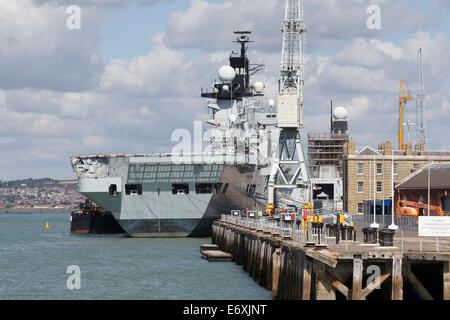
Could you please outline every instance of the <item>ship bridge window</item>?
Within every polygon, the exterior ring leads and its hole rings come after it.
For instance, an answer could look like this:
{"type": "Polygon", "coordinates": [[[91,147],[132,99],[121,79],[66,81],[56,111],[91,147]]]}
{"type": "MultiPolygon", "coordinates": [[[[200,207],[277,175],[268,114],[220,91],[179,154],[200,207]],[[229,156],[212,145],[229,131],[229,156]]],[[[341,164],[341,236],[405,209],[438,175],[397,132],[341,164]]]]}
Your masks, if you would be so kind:
{"type": "Polygon", "coordinates": [[[109,195],[112,196],[117,196],[118,194],[117,189],[117,185],[115,184],[111,184],[109,187],[109,195]]]}
{"type": "Polygon", "coordinates": [[[199,194],[217,194],[219,193],[222,186],[222,183],[218,183],[214,184],[210,183],[199,183],[197,184],[196,185],[196,193],[199,194]]]}
{"type": "Polygon", "coordinates": [[[172,184],[172,193],[173,195],[182,194],[189,194],[189,184],[172,184]]]}
{"type": "Polygon", "coordinates": [[[142,195],[142,184],[126,184],[125,187],[125,191],[126,195],[142,195]]]}

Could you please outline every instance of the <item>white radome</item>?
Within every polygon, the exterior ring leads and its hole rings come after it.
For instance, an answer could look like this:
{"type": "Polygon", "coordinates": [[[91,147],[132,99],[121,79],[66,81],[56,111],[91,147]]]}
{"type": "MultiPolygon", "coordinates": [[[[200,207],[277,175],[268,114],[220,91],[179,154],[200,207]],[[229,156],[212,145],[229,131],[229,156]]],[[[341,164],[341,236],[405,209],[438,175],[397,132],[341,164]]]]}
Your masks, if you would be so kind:
{"type": "Polygon", "coordinates": [[[348,116],[348,111],[343,107],[338,107],[334,110],[333,115],[336,121],[337,120],[346,120],[348,116]]]}
{"type": "Polygon", "coordinates": [[[275,105],[275,101],[272,99],[271,98],[268,102],[270,107],[273,107],[275,105]]]}
{"type": "Polygon", "coordinates": [[[256,81],[253,86],[256,92],[259,93],[263,92],[263,91],[265,87],[264,83],[260,81],[256,81]]]}
{"type": "Polygon", "coordinates": [[[230,82],[235,78],[236,74],[235,70],[232,67],[228,66],[224,66],[220,68],[218,73],[219,77],[220,80],[224,82],[230,82]]]}
{"type": "Polygon", "coordinates": [[[237,120],[237,116],[235,114],[231,114],[229,117],[229,119],[231,122],[235,122],[237,120]]]}

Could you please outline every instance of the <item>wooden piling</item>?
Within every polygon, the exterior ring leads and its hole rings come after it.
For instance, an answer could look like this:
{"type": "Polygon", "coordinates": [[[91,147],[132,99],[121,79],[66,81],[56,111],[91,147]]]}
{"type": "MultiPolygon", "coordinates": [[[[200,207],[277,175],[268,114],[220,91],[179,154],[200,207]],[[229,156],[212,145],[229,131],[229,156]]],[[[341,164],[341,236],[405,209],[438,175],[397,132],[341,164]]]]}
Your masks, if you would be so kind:
{"type": "Polygon", "coordinates": [[[326,267],[324,264],[317,261],[313,261],[313,267],[315,274],[316,300],[336,300],[336,295],[333,287],[329,281],[326,275],[326,267]]]}
{"type": "Polygon", "coordinates": [[[353,272],[352,293],[352,297],[351,295],[352,300],[362,300],[363,296],[362,297],[362,292],[363,270],[363,261],[360,256],[355,256],[353,262],[353,272]]]}
{"type": "Polygon", "coordinates": [[[444,263],[443,261],[443,291],[444,289],[443,298],[445,300],[450,300],[450,263],[449,261],[445,261],[444,263]]]}
{"type": "Polygon", "coordinates": [[[310,300],[311,295],[311,291],[312,271],[312,259],[304,255],[303,258],[303,270],[302,277],[303,275],[302,288],[302,300],[310,300]]]}
{"type": "Polygon", "coordinates": [[[402,256],[400,255],[396,255],[393,257],[392,274],[392,300],[403,300],[403,285],[402,264],[402,256]]]}
{"type": "Polygon", "coordinates": [[[273,300],[277,296],[278,284],[281,262],[281,256],[280,251],[279,249],[275,250],[275,251],[272,256],[272,296],[273,300]]]}

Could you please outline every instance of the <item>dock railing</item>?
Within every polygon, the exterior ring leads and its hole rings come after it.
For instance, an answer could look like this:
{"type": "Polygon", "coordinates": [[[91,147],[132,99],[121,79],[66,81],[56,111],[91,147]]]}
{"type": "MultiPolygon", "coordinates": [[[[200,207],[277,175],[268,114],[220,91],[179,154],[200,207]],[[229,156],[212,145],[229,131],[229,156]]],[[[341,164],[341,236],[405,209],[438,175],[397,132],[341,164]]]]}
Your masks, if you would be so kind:
{"type": "Polygon", "coordinates": [[[300,219],[298,221],[284,220],[281,218],[277,219],[273,217],[265,216],[259,216],[258,214],[252,215],[251,215],[250,211],[248,215],[242,216],[242,214],[236,215],[227,215],[225,214],[221,215],[221,220],[235,225],[259,231],[277,236],[281,236],[282,238],[289,239],[303,243],[325,244],[327,241],[328,234],[324,232],[325,228],[321,229],[314,228],[311,223],[303,224],[300,219]]]}
{"type": "MultiPolygon", "coordinates": [[[[350,235],[344,240],[341,235],[342,229],[335,230],[332,235],[330,224],[315,224],[309,221],[306,222],[302,220],[302,215],[298,214],[289,220],[284,220],[281,216],[277,218],[270,216],[260,216],[257,212],[244,212],[246,213],[222,214],[221,220],[232,224],[288,239],[304,244],[315,245],[327,245],[334,248],[347,250],[353,245],[362,244],[362,229],[370,227],[374,219],[373,215],[347,215],[346,224],[348,226],[348,221],[353,222],[354,228],[350,235]],[[359,244],[356,240],[356,233],[359,233],[359,244]]],[[[377,215],[375,218],[380,227],[376,233],[376,237],[372,240],[365,244],[376,246],[387,246],[394,247],[403,252],[413,251],[416,252],[450,252],[450,238],[422,238],[418,236],[418,221],[417,217],[394,217],[394,224],[398,226],[394,236],[391,240],[387,240],[382,235],[382,229],[387,229],[392,223],[392,217],[388,215],[377,215]]],[[[319,210],[315,212],[318,216],[329,217],[330,213],[325,210],[319,210]]]]}

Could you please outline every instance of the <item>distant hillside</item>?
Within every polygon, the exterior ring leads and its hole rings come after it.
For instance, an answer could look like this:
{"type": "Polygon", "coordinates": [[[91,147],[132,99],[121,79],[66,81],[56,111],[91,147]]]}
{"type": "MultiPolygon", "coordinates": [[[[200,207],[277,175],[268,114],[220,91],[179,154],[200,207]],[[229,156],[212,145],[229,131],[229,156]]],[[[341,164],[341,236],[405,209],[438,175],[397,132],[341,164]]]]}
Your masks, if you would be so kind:
{"type": "Polygon", "coordinates": [[[84,197],[79,194],[77,190],[77,181],[65,180],[62,181],[49,178],[35,179],[26,179],[10,181],[0,181],[0,210],[8,210],[12,209],[29,210],[48,208],[49,209],[69,209],[78,207],[79,203],[84,201],[84,197]]]}
{"type": "Polygon", "coordinates": [[[50,178],[46,178],[36,179],[29,178],[27,179],[8,181],[0,181],[0,188],[21,188],[25,187],[32,188],[41,188],[59,185],[65,185],[69,188],[71,187],[76,188],[76,181],[70,181],[64,180],[66,181],[55,180],[50,178]]]}

